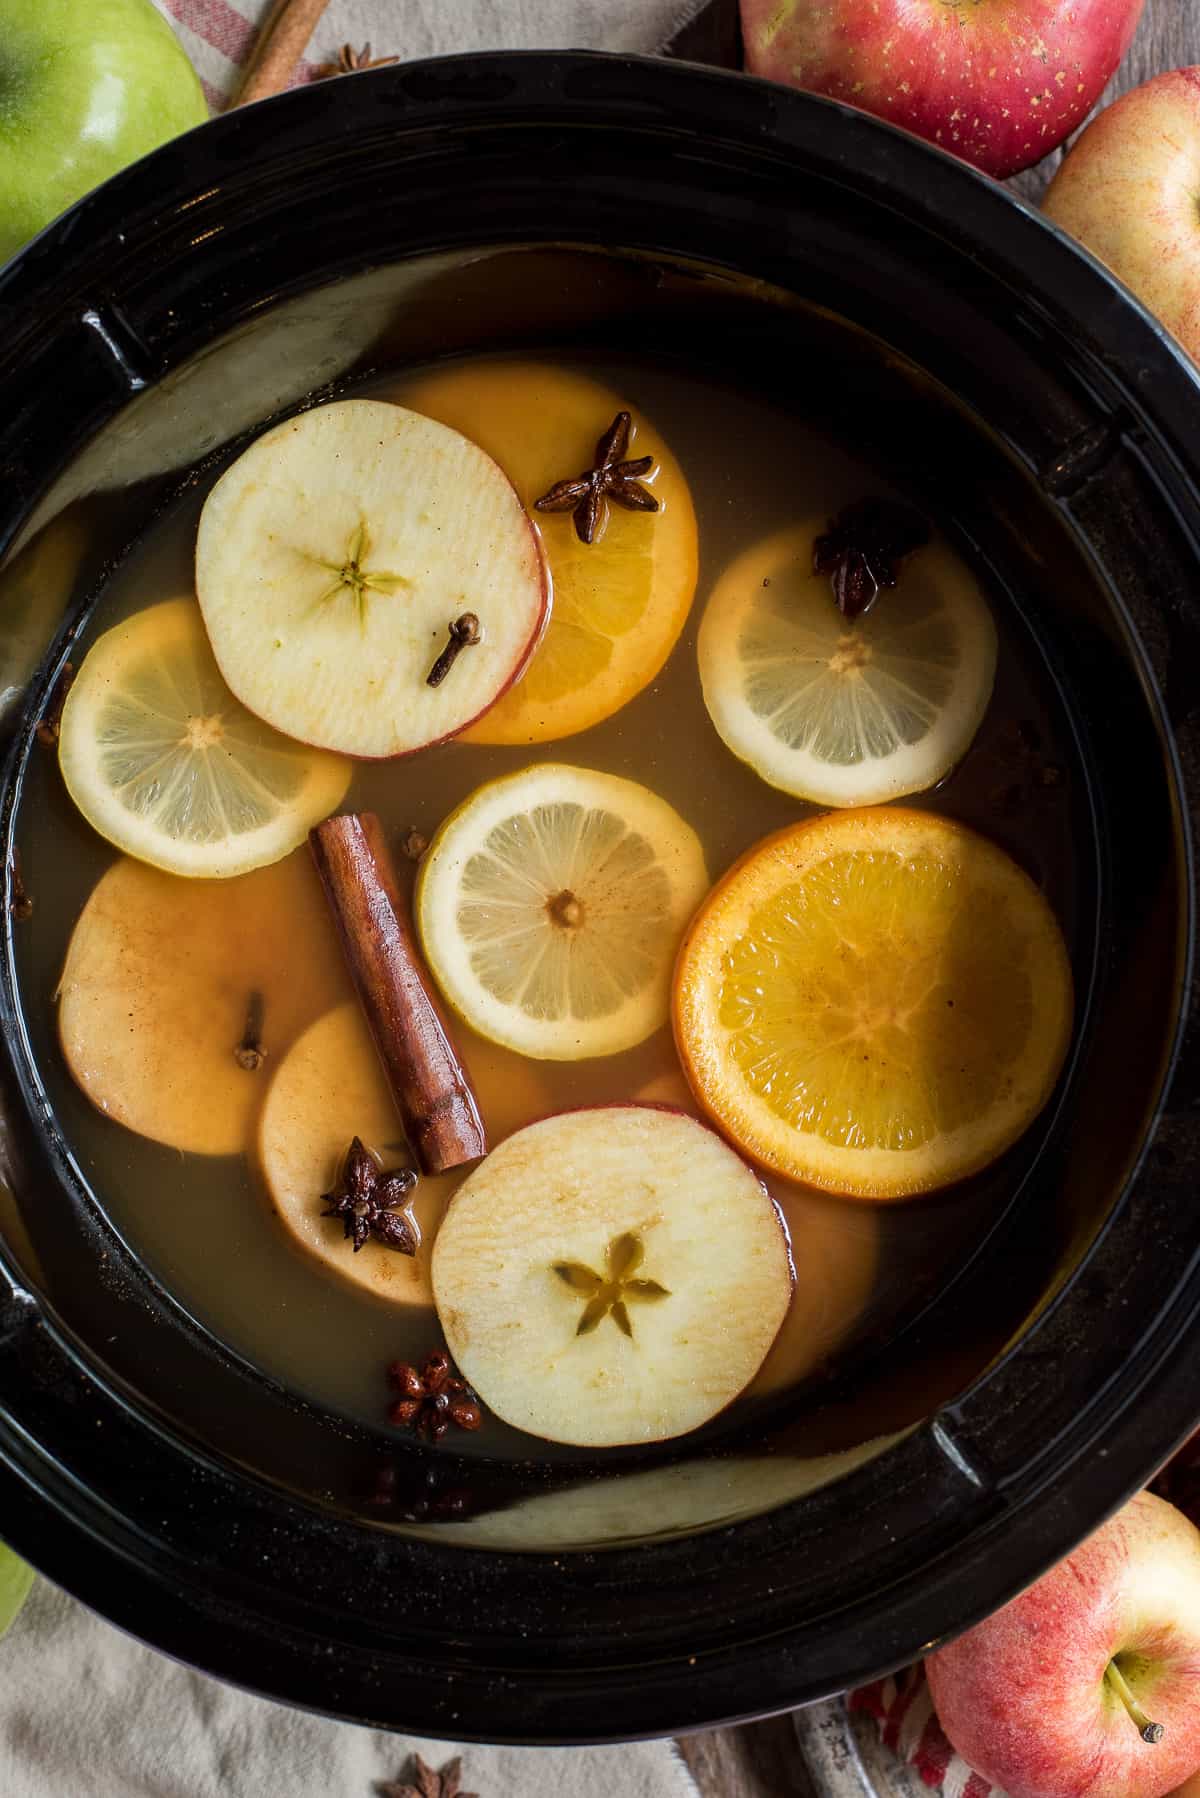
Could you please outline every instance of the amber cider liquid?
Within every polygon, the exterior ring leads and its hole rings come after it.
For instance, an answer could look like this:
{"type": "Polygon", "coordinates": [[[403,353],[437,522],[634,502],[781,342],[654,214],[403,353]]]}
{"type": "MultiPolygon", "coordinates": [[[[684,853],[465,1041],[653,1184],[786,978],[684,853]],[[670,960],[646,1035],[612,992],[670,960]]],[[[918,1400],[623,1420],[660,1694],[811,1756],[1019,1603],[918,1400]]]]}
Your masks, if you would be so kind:
{"type": "MultiPolygon", "coordinates": [[[[72,1084],[56,1042],[55,992],[72,927],[114,852],[77,816],[52,756],[30,755],[18,826],[21,860],[37,909],[17,948],[30,1041],[61,1128],[98,1201],[129,1246],[186,1312],[252,1366],[321,1406],[376,1426],[386,1423],[386,1363],[421,1357],[438,1339],[433,1312],[389,1305],[305,1257],[286,1238],[266,1198],[254,1159],[187,1156],[144,1139],[99,1116],[72,1084]]],[[[672,447],[690,484],[699,524],[701,573],[691,619],[660,676],[622,711],[581,735],[528,749],[450,743],[396,763],[359,764],[344,804],[378,813],[394,843],[412,826],[430,836],[447,813],[483,782],[544,758],[612,772],[643,783],[672,804],[700,835],[714,879],[756,840],[813,809],[771,788],[724,749],[704,709],[697,672],[696,630],[707,596],[726,564],[762,537],[807,518],[826,516],[886,484],[855,450],[755,388],[665,360],[591,349],[567,356],[557,346],[547,354],[634,399],[672,447]]],[[[754,1405],[816,1409],[842,1384],[886,1363],[1004,1215],[1022,1166],[1010,1159],[954,1191],[905,1205],[873,1206],[794,1191],[780,1193],[798,1267],[795,1340],[781,1347],[780,1377],[770,1397],[743,1402],[711,1428],[724,1433],[754,1423],[754,1405]]],[[[998,622],[1000,653],[994,698],[966,760],[936,789],[911,801],[967,823],[998,841],[1040,882],[1072,944],[1081,906],[1072,846],[1082,790],[1069,727],[1053,680],[1012,596],[981,573],[998,622]]],[[[199,511],[219,468],[212,469],[151,525],[102,586],[77,651],[125,615],[193,588],[192,555],[199,511]]],[[[679,1069],[669,1031],[627,1053],[599,1060],[537,1064],[547,1111],[630,1098],[679,1069]]],[[[455,1443],[464,1453],[506,1457],[572,1455],[488,1422],[478,1435],[455,1443]]],[[[421,368],[355,389],[402,402],[421,368]]],[[[956,520],[934,515],[937,526],[954,540],[956,520]]],[[[278,932],[278,954],[286,967],[287,927],[278,932]]]]}

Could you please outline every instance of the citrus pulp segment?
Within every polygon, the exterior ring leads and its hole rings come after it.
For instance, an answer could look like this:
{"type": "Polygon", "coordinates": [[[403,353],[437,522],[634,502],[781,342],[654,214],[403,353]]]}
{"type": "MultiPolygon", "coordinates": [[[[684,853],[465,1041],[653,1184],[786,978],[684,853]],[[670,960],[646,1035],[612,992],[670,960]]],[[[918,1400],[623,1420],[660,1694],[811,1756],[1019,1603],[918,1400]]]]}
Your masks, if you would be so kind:
{"type": "Polygon", "coordinates": [[[401,407],[370,400],[345,400],[315,408],[264,433],[228,468],[204,503],[196,544],[196,590],[218,663],[231,688],[253,712],[292,737],[363,758],[404,755],[455,734],[480,714],[516,679],[532,652],[546,620],[548,584],[537,537],[509,480],[485,452],[457,432],[401,407]],[[442,679],[429,680],[454,624],[473,619],[477,628],[442,679]]]}
{"type": "Polygon", "coordinates": [[[230,878],[281,858],[303,841],[310,827],[338,806],[350,781],[351,765],[344,759],[301,746],[266,726],[235,698],[220,675],[194,601],[180,597],[138,612],[100,637],[91,648],[67,696],[60,721],[59,761],[65,784],[78,809],[101,835],[137,859],[176,874],[200,878],[230,878]]]}
{"type": "Polygon", "coordinates": [[[1072,983],[1066,947],[1049,904],[1027,875],[1002,851],[967,828],[932,814],[895,807],[826,814],[783,830],[751,849],[719,883],[694,920],[677,961],[674,1008],[677,1043],[689,1080],[708,1112],[748,1154],[791,1178],[850,1196],[886,1199],[926,1192],[978,1171],[1018,1138],[1049,1098],[1066,1054],[1072,1025],[1072,983]]]}
{"type": "Polygon", "coordinates": [[[970,571],[945,543],[933,540],[904,559],[895,588],[884,590],[868,614],[851,623],[837,609],[828,577],[812,571],[813,543],[822,526],[810,525],[780,532],[741,555],[721,576],[704,612],[697,645],[704,698],[716,729],[729,748],[773,786],[821,805],[844,807],[877,803],[926,789],[945,776],[967,752],[993,691],[997,636],[990,609],[970,571]]]}
{"type": "MultiPolygon", "coordinates": [[[[569,515],[535,515],[553,582],[553,607],[547,630],[523,677],[469,733],[471,742],[528,745],[576,734],[610,716],[656,678],[683,628],[694,596],[697,573],[697,527],[688,487],[677,460],[642,412],[633,410],[629,457],[652,456],[654,465],[644,479],[659,504],[653,515],[609,506],[593,544],[581,543],[569,515]]],[[[621,396],[584,376],[560,368],[517,362],[498,362],[433,373],[405,392],[407,403],[473,438],[505,469],[527,509],[557,481],[587,467],[597,439],[625,403],[621,396]]]]}
{"type": "Polygon", "coordinates": [[[670,970],[685,925],[709,885],[703,854],[697,835],[671,806],[644,787],[621,777],[558,764],[541,764],[481,786],[444,822],[422,860],[416,894],[416,920],[429,967],[448,1002],[479,1034],[536,1059],[571,1060],[616,1053],[643,1041],[669,1018],[670,970]]]}

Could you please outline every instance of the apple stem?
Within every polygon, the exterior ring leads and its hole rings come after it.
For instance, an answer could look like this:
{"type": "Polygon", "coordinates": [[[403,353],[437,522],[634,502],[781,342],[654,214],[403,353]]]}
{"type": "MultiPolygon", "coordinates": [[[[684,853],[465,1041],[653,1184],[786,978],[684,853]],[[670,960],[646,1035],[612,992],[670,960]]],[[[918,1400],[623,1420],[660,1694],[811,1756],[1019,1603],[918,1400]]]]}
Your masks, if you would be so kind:
{"type": "Polygon", "coordinates": [[[1119,1698],[1138,1730],[1143,1741],[1150,1745],[1158,1743],[1165,1734],[1164,1726],[1150,1720],[1132,1693],[1115,1660],[1110,1660],[1105,1671],[1104,1679],[1119,1698]]]}

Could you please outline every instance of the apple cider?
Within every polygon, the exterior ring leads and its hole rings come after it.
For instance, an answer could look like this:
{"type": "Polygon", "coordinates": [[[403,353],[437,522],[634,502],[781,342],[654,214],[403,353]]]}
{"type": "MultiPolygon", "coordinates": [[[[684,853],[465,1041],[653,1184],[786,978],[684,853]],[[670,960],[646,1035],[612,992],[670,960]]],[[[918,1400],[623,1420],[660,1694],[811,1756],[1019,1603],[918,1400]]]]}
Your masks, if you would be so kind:
{"type": "MultiPolygon", "coordinates": [[[[82,1176],[124,1240],[181,1308],[238,1357],[321,1408],[471,1456],[561,1460],[703,1432],[714,1443],[789,1417],[798,1429],[875,1370],[911,1363],[912,1402],[992,1350],[1021,1318],[1028,1282],[998,1279],[993,1310],[921,1337],[932,1305],[996,1233],[1036,1159],[1071,1032],[1069,957],[1081,925],[1076,854],[1086,796],[1067,716],[1024,610],[929,493],[890,480],[849,430],[811,422],[768,388],[657,355],[552,344],[542,353],[468,357],[374,378],[272,430],[191,483],[109,573],[70,652],[75,675],[59,724],[28,745],[15,832],[31,912],[15,933],[31,1052],[82,1176]],[[399,1025],[376,931],[390,889],[411,1003],[399,1025]]],[[[860,1437],[897,1419],[863,1401],[860,1437]]]]}

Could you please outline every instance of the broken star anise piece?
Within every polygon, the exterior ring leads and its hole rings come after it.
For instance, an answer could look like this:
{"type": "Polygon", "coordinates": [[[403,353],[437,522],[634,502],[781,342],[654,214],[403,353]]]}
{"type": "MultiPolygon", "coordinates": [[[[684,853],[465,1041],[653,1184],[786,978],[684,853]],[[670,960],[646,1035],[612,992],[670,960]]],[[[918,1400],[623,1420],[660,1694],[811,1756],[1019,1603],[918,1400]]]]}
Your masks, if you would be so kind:
{"type": "Polygon", "coordinates": [[[339,1185],[322,1196],[323,1216],[342,1218],[345,1238],[352,1239],[355,1253],[371,1238],[406,1255],[415,1255],[419,1240],[415,1224],[404,1209],[417,1182],[417,1175],[410,1167],[385,1173],[377,1160],[356,1135],[347,1151],[339,1185]]]}
{"type": "Polygon", "coordinates": [[[829,575],[838,609],[850,621],[869,612],[881,589],[896,586],[899,561],[929,540],[930,528],[926,519],[913,508],[889,499],[870,496],[845,508],[813,545],[813,573],[829,575]]]}
{"type": "Polygon", "coordinates": [[[659,500],[639,480],[653,468],[653,457],[648,455],[622,461],[628,445],[632,422],[630,413],[623,410],[617,414],[612,423],[597,442],[593,466],[575,477],[557,481],[535,504],[535,509],[544,512],[572,511],[577,535],[584,544],[593,544],[605,501],[612,501],[627,509],[653,512],[659,510],[659,500]]]}
{"type": "Polygon", "coordinates": [[[413,1759],[415,1773],[413,1782],[392,1781],[376,1784],[377,1798],[479,1798],[478,1794],[462,1791],[461,1786],[462,1757],[456,1757],[438,1772],[417,1754],[413,1759]]]}
{"type": "Polygon", "coordinates": [[[436,1443],[445,1435],[451,1424],[465,1431],[477,1430],[482,1422],[482,1409],[476,1395],[455,1370],[449,1356],[443,1351],[435,1351],[426,1356],[419,1370],[414,1364],[395,1362],[388,1369],[388,1379],[398,1395],[389,1408],[389,1420],[395,1425],[410,1429],[436,1443]]]}
{"type": "Polygon", "coordinates": [[[317,78],[326,78],[395,64],[401,59],[396,55],[372,57],[370,42],[357,49],[347,42],[341,46],[334,62],[318,66],[315,72],[317,78]]]}

